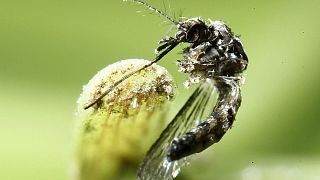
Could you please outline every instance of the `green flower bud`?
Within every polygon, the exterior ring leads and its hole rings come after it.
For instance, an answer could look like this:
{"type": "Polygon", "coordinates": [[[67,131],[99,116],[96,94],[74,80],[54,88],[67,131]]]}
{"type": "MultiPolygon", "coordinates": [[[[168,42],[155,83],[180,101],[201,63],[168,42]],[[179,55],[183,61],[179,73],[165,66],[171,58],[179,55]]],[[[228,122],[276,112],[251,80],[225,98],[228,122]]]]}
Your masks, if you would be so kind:
{"type": "Polygon", "coordinates": [[[175,86],[171,76],[166,69],[155,64],[138,72],[121,83],[117,86],[100,101],[89,109],[83,110],[86,104],[92,102],[96,99],[111,86],[125,75],[137,69],[150,62],[150,61],[138,59],[132,59],[120,61],[108,66],[96,74],[83,89],[83,93],[79,97],[78,102],[76,122],[76,153],[74,178],[80,180],[94,180],[133,179],[139,164],[142,160],[144,155],[150,146],[159,135],[165,126],[168,107],[168,101],[174,97],[175,93],[175,86]]]}

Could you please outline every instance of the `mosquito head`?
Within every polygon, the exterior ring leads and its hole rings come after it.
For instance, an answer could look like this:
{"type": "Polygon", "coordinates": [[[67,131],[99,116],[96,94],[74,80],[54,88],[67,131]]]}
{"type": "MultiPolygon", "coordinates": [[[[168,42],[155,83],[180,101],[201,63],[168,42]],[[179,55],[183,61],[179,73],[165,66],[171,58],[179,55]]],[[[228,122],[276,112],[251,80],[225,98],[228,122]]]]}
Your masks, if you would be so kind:
{"type": "Polygon", "coordinates": [[[176,33],[176,37],[177,41],[182,42],[193,43],[197,44],[202,42],[207,41],[212,38],[215,37],[212,33],[213,32],[210,26],[207,25],[202,19],[198,18],[190,18],[177,24],[178,30],[176,33]]]}
{"type": "Polygon", "coordinates": [[[166,37],[160,40],[158,44],[162,44],[156,49],[156,52],[160,52],[168,47],[173,44],[186,43],[192,43],[193,45],[197,45],[203,42],[212,40],[216,38],[217,36],[212,26],[208,25],[207,24],[207,23],[200,18],[191,18],[184,21],[178,22],[176,22],[177,29],[178,29],[176,33],[174,38],[172,37],[166,37]]]}

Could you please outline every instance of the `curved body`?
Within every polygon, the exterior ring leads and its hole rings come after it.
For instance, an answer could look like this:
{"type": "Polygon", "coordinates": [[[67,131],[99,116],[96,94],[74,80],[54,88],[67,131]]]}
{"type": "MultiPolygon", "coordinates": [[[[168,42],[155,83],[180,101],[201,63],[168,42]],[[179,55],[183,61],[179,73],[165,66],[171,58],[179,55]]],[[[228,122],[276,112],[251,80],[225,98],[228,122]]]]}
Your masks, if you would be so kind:
{"type": "Polygon", "coordinates": [[[192,84],[201,84],[152,146],[145,157],[138,171],[138,179],[144,180],[159,179],[171,179],[177,175],[181,166],[186,164],[185,158],[193,154],[198,153],[204,150],[220,140],[232,125],[238,110],[241,104],[241,99],[240,86],[242,82],[242,72],[247,69],[248,62],[248,58],[244,51],[242,44],[238,36],[234,35],[229,27],[221,21],[205,21],[200,18],[193,18],[177,23],[178,30],[174,37],[167,37],[161,40],[160,45],[156,50],[161,53],[156,57],[161,57],[175,47],[178,43],[189,43],[190,45],[183,50],[183,58],[177,62],[179,71],[190,74],[184,85],[188,87],[192,84]],[[214,106],[212,95],[215,89],[218,93],[218,97],[214,106]]]}
{"type": "Polygon", "coordinates": [[[213,111],[207,119],[189,132],[173,140],[169,149],[168,156],[170,160],[177,160],[189,155],[200,152],[220,140],[225,133],[232,125],[241,102],[240,87],[241,73],[247,68],[248,60],[247,56],[244,51],[240,39],[232,33],[230,28],[221,21],[212,21],[206,23],[198,17],[184,22],[187,28],[180,30],[179,35],[184,31],[187,36],[192,36],[190,32],[198,32],[195,38],[190,38],[194,41],[190,46],[184,49],[183,59],[177,63],[181,72],[190,73],[190,76],[186,82],[186,87],[193,83],[197,83],[206,79],[212,79],[219,95],[218,99],[213,111]]]}

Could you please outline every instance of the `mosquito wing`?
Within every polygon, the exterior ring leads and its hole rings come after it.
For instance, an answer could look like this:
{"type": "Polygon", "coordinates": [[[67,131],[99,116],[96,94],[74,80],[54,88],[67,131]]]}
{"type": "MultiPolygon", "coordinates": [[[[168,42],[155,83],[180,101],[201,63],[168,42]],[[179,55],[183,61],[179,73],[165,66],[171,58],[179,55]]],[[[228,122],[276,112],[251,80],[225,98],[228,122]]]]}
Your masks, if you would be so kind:
{"type": "Polygon", "coordinates": [[[156,142],[152,146],[147,153],[142,163],[139,168],[138,173],[137,179],[142,180],[163,180],[172,179],[178,175],[180,168],[188,163],[186,158],[176,161],[169,161],[167,157],[168,150],[169,146],[173,139],[181,136],[192,129],[194,127],[202,120],[206,119],[212,112],[215,101],[216,96],[214,96],[214,87],[213,82],[208,80],[200,85],[191,96],[186,103],[171,122],[162,133],[156,142]]]}

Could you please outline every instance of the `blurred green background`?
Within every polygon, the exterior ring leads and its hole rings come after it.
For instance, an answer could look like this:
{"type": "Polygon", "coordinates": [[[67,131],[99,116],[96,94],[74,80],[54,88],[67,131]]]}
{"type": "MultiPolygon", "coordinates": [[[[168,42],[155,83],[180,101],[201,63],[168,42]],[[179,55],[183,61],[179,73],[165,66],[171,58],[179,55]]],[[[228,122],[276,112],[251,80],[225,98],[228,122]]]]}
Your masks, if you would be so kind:
{"type": "MultiPolygon", "coordinates": [[[[152,15],[142,7],[117,0],[70,1],[56,0],[0,0],[0,163],[0,180],[61,180],[68,179],[69,164],[72,144],[72,130],[77,97],[81,93],[83,85],[99,70],[109,64],[122,59],[135,58],[153,59],[153,51],[157,46],[157,41],[165,35],[170,25],[157,15],[152,15]]],[[[320,0],[293,1],[285,0],[258,1],[248,0],[239,1],[235,0],[225,1],[200,0],[196,1],[170,0],[171,13],[183,10],[183,16],[190,17],[200,16],[227,22],[234,32],[241,35],[250,63],[248,69],[245,73],[246,81],[243,87],[243,102],[233,129],[229,131],[222,141],[198,156],[181,174],[181,179],[309,179],[320,179],[320,104],[320,74],[319,70],[320,62],[320,0]]],[[[175,102],[177,107],[181,107],[192,91],[184,89],[182,84],[186,76],[177,72],[175,61],[181,58],[179,46],[159,63],[171,72],[179,85],[180,92],[175,102]]],[[[164,10],[163,0],[151,0],[147,2],[164,10]]],[[[173,114],[180,108],[172,109],[173,114]]]]}

